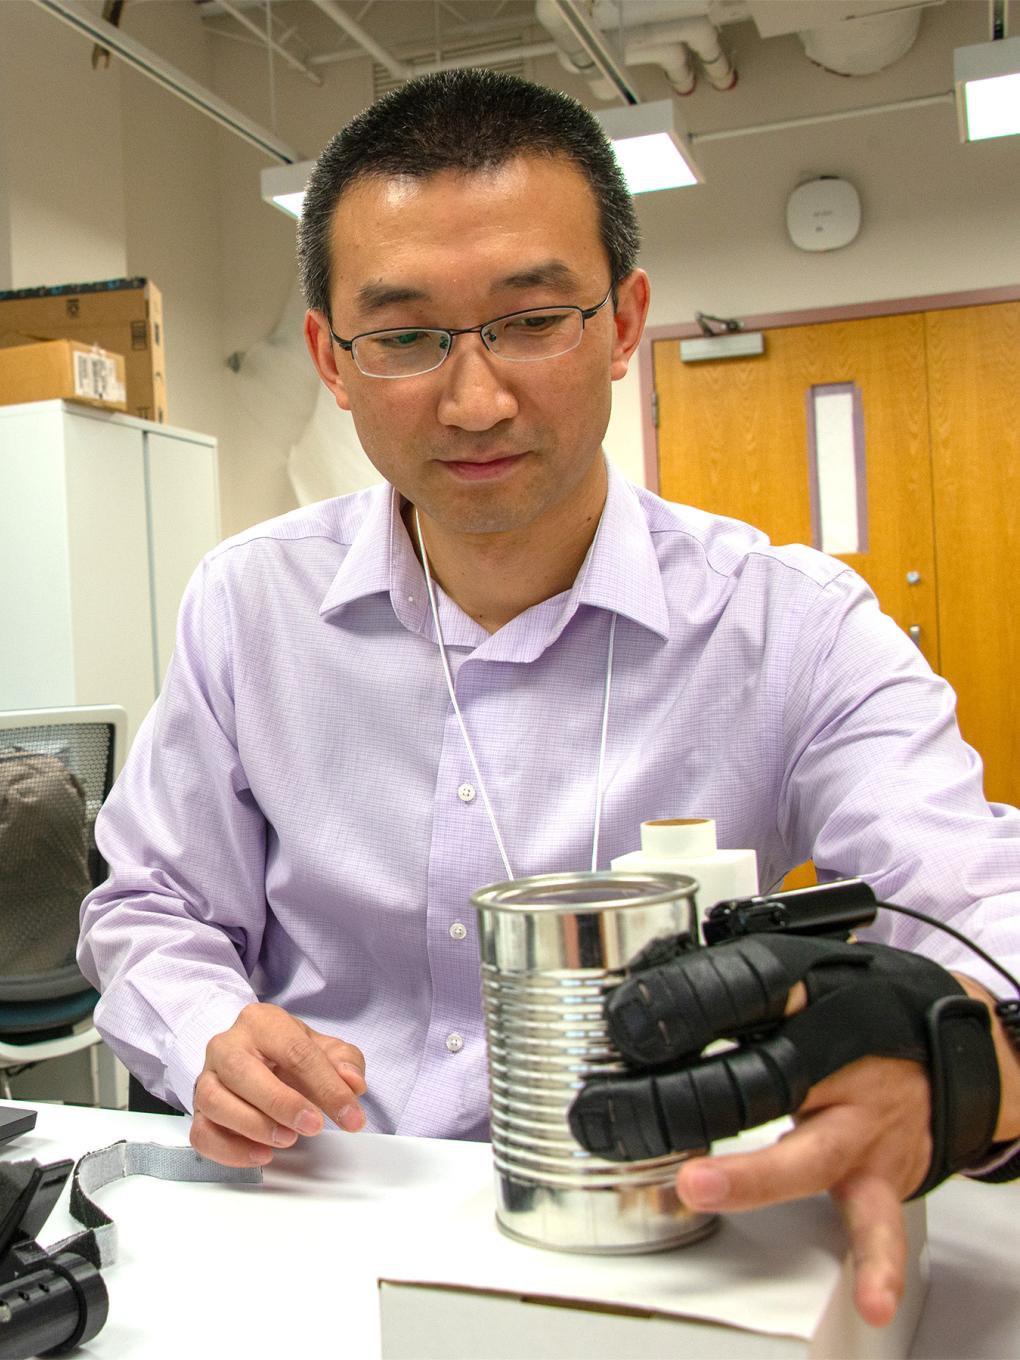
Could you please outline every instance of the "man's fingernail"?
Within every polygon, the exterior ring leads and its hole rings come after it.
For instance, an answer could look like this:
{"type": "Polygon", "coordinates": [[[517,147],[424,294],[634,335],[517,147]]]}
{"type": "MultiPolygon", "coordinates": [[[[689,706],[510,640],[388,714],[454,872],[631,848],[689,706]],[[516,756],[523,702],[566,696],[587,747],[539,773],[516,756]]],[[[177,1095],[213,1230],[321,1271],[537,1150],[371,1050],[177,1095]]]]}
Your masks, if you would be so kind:
{"type": "Polygon", "coordinates": [[[321,1125],[320,1118],[313,1111],[306,1109],[300,1112],[295,1122],[295,1128],[302,1134],[307,1135],[311,1135],[319,1132],[321,1125]]]}
{"type": "Polygon", "coordinates": [[[364,1082],[364,1074],[361,1069],[355,1065],[350,1063],[343,1062],[338,1065],[338,1071],[340,1074],[353,1079],[360,1083],[364,1082]]]}
{"type": "Polygon", "coordinates": [[[882,1320],[877,1325],[886,1325],[895,1315],[899,1303],[896,1294],[893,1290],[879,1291],[875,1300],[878,1310],[882,1316],[882,1320]]]}
{"type": "Polygon", "coordinates": [[[687,1168],[683,1181],[682,1198],[689,1207],[700,1209],[713,1209],[725,1203],[730,1194],[730,1185],[728,1175],[717,1166],[706,1164],[687,1168]]]}
{"type": "Polygon", "coordinates": [[[352,1102],[341,1108],[337,1116],[336,1122],[341,1127],[350,1132],[360,1131],[365,1122],[365,1115],[358,1103],[352,1102]]]}
{"type": "Polygon", "coordinates": [[[269,1148],[255,1147],[250,1152],[250,1159],[253,1164],[263,1166],[267,1164],[272,1160],[273,1154],[269,1148]]]}

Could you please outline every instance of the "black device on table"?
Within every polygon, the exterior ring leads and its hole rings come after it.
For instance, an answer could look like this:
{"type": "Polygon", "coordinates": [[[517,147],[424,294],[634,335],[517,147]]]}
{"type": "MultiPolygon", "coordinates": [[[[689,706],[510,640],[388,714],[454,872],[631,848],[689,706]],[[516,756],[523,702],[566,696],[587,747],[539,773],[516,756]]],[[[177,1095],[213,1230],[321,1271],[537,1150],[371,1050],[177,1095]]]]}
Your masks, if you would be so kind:
{"type": "MultiPolygon", "coordinates": [[[[96,1266],[76,1251],[58,1249],[52,1254],[36,1240],[75,1165],[70,1159],[43,1165],[33,1160],[0,1162],[0,1360],[25,1360],[38,1355],[65,1355],[97,1334],[107,1319],[108,1305],[107,1289],[96,1266]]],[[[36,1124],[36,1111],[0,1105],[0,1144],[30,1131],[36,1124]]]]}
{"type": "Polygon", "coordinates": [[[32,1130],[36,1124],[37,1112],[32,1109],[22,1109],[9,1106],[0,1106],[0,1144],[8,1142],[17,1137],[32,1130]]]}

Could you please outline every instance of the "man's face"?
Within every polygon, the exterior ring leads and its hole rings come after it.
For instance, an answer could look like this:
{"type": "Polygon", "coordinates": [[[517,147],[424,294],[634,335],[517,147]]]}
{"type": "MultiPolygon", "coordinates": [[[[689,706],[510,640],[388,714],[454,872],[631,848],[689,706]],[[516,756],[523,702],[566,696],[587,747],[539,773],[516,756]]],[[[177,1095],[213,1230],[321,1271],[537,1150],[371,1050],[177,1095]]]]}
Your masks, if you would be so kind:
{"type": "MultiPolygon", "coordinates": [[[[590,502],[605,493],[600,447],[610,413],[610,381],[622,376],[639,337],[647,302],[646,280],[639,271],[623,282],[615,315],[611,301],[587,323],[579,347],[563,355],[534,362],[511,362],[487,352],[477,334],[458,336],[443,366],[427,374],[390,379],[361,375],[350,354],[331,341],[323,314],[310,312],[305,330],[316,366],[342,408],[351,410],[362,446],[378,471],[427,517],[455,534],[494,534],[554,523],[566,504],[590,502]]],[[[393,328],[474,326],[521,309],[556,305],[595,306],[610,288],[610,269],[598,229],[597,206],[582,173],[566,160],[522,156],[495,169],[474,173],[442,172],[426,179],[359,180],[342,196],[335,214],[333,237],[332,323],[336,333],[349,338],[367,331],[393,328]]]]}

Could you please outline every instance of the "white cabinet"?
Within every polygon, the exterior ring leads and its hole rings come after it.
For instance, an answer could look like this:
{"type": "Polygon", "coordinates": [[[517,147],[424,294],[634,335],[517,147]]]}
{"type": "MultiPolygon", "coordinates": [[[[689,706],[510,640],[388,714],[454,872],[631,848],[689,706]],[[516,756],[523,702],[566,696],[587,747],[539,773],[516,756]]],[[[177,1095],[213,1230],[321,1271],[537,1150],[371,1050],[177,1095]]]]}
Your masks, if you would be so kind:
{"type": "Polygon", "coordinates": [[[0,710],[114,702],[126,707],[131,738],[159,689],[173,647],[176,613],[183,590],[200,557],[220,538],[214,438],[115,414],[52,401],[0,408],[0,710]]]}

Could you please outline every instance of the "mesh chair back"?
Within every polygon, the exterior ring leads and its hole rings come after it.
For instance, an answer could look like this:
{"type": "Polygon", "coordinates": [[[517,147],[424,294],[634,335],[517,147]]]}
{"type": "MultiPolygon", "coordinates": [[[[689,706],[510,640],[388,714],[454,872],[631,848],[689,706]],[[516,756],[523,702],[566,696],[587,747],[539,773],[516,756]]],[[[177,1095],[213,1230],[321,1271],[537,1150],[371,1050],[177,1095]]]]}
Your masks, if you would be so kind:
{"type": "Polygon", "coordinates": [[[74,963],[80,903],[89,889],[104,878],[107,870],[95,845],[94,822],[112,781],[115,729],[112,722],[43,723],[5,728],[0,714],[0,1001],[9,1002],[71,995],[89,987],[74,963]]]}

